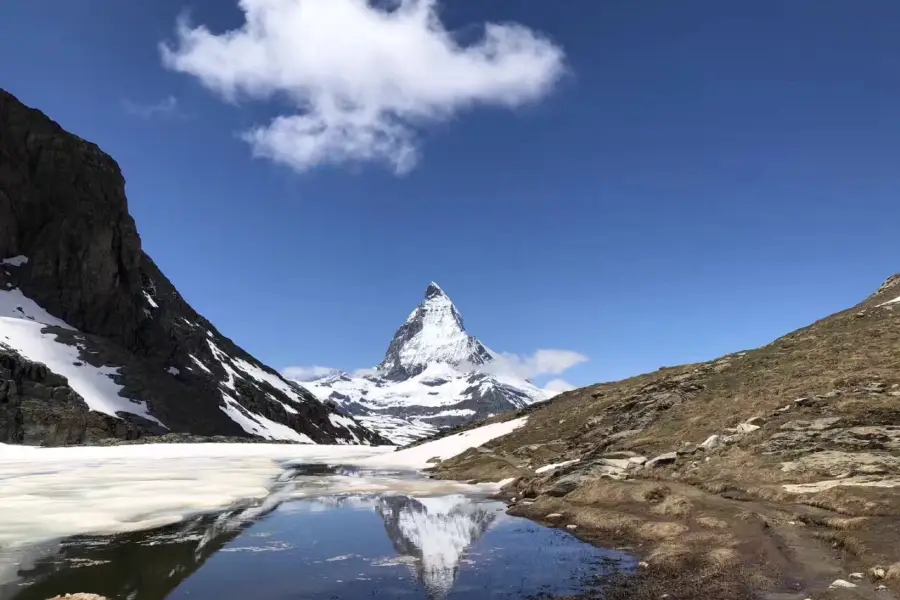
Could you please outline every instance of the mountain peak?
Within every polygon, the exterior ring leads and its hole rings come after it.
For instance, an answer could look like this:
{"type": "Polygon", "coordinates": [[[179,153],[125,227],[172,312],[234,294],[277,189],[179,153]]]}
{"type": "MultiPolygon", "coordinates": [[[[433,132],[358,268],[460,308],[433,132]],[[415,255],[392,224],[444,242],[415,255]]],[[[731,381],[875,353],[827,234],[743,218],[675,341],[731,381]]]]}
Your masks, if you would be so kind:
{"type": "Polygon", "coordinates": [[[438,296],[442,296],[447,297],[446,294],[440,286],[432,280],[429,284],[425,292],[425,299],[427,299],[438,296]]]}
{"type": "Polygon", "coordinates": [[[492,360],[492,353],[478,340],[466,332],[462,317],[446,293],[435,282],[431,282],[426,289],[425,297],[394,335],[383,361],[377,368],[390,378],[403,379],[419,374],[432,364],[446,364],[457,366],[468,363],[483,364],[492,360]]]}

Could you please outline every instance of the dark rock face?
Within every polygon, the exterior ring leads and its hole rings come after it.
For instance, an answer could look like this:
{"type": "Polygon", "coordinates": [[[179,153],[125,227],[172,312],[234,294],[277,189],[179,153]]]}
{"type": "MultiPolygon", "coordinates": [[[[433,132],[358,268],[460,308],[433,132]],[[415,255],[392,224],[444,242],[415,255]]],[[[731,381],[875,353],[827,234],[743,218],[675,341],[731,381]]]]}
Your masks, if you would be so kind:
{"type": "Polygon", "coordinates": [[[224,412],[223,392],[235,400],[240,413],[254,421],[261,417],[286,426],[318,443],[387,443],[384,439],[358,424],[331,418],[342,414],[333,407],[324,405],[299,385],[287,382],[236,345],[199,314],[184,299],[141,248],[141,241],[127,206],[125,182],[115,161],[94,145],[67,132],[41,112],[24,106],[12,95],[0,89],[0,259],[24,255],[29,261],[18,266],[0,265],[0,290],[18,289],[52,315],[63,320],[79,331],[45,327],[59,342],[78,347],[82,359],[91,365],[121,367],[113,379],[124,388],[119,395],[146,403],[149,413],[169,429],[136,415],[120,413],[118,418],[88,410],[85,400],[67,385],[66,379],[18,355],[0,339],[0,442],[50,445],[87,443],[106,438],[133,439],[165,433],[246,437],[252,436],[224,412]]]}

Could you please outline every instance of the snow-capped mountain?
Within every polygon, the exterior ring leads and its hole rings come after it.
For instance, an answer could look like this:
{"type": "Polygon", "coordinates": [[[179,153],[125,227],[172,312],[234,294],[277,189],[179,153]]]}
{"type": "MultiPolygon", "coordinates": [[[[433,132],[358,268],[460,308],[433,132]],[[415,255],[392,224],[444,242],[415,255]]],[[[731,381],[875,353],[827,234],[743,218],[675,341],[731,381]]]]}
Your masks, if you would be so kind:
{"type": "Polygon", "coordinates": [[[336,372],[321,378],[298,382],[321,399],[333,401],[363,424],[398,444],[404,444],[469,421],[520,408],[555,395],[519,377],[490,372],[497,355],[465,330],[462,317],[447,294],[433,281],[425,290],[425,297],[394,335],[383,361],[370,373],[356,376],[343,372],[336,372]]]}

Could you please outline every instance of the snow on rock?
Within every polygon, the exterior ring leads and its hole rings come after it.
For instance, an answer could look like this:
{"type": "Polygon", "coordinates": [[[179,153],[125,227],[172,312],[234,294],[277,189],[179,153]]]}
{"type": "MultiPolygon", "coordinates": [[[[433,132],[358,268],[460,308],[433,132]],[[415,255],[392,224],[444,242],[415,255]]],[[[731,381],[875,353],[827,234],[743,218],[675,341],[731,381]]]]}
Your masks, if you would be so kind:
{"type": "Polygon", "coordinates": [[[149,305],[153,308],[159,308],[158,304],[156,302],[150,294],[146,291],[144,291],[143,294],[145,299],[149,305]]]}
{"type": "Polygon", "coordinates": [[[11,257],[4,259],[0,262],[4,265],[18,267],[28,263],[28,257],[20,255],[11,257]]]}
{"type": "Polygon", "coordinates": [[[56,374],[66,377],[70,387],[82,397],[91,410],[120,418],[119,412],[135,414],[165,427],[163,423],[149,413],[145,403],[120,396],[121,386],[111,378],[119,373],[119,367],[95,367],[81,360],[79,346],[59,342],[55,333],[42,331],[49,325],[75,331],[70,325],[48,313],[36,303],[23,295],[19,289],[0,290],[0,344],[9,348],[29,360],[43,364],[56,374]]]}
{"type": "Polygon", "coordinates": [[[219,408],[248,433],[259,436],[265,439],[292,441],[307,444],[314,444],[313,440],[306,435],[298,432],[284,424],[278,423],[247,409],[238,403],[236,399],[225,392],[221,391],[225,405],[219,408]]]}
{"type": "Polygon", "coordinates": [[[362,464],[378,467],[387,467],[407,469],[423,469],[429,466],[428,460],[436,457],[443,460],[459,455],[471,448],[479,447],[493,440],[506,435],[525,425],[528,416],[503,422],[489,424],[409,448],[386,454],[375,456],[362,462],[362,464]]]}
{"type": "Polygon", "coordinates": [[[878,305],[879,307],[893,304],[900,303],[900,296],[898,296],[898,297],[878,305]]]}
{"type": "Polygon", "coordinates": [[[189,357],[200,369],[209,374],[212,374],[212,371],[195,356],[189,353],[189,357]]]}
{"type": "Polygon", "coordinates": [[[176,376],[180,374],[180,370],[176,367],[169,367],[168,366],[167,371],[170,375],[176,376]]]}
{"type": "Polygon", "coordinates": [[[559,463],[551,464],[541,467],[535,470],[535,474],[541,474],[555,470],[555,469],[564,467],[579,462],[579,459],[564,461],[559,463]]]}

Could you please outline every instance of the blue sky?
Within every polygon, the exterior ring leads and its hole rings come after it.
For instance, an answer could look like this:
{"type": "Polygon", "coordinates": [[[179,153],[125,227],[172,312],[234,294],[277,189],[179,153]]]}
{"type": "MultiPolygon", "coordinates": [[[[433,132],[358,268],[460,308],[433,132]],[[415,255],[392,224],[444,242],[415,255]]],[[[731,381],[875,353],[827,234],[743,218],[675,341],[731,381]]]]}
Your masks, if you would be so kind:
{"type": "Polygon", "coordinates": [[[456,41],[439,40],[411,10],[403,27],[326,11],[302,21],[290,10],[316,0],[247,0],[246,5],[282,12],[242,52],[222,46],[220,34],[244,27],[246,14],[232,0],[4,2],[0,15],[0,85],[116,157],[125,174],[130,205],[147,251],[193,305],[245,348],[276,368],[312,364],[353,369],[378,363],[394,331],[434,279],[454,298],[470,331],[496,350],[527,356],[539,349],[566,349],[590,358],[561,375],[578,386],[756,346],[861,300],[898,268],[900,205],[900,4],[893,0],[761,0],[737,3],[712,0],[439,2],[437,16],[456,41]],[[206,26],[209,34],[194,47],[176,32],[176,20],[188,8],[191,27],[206,26]],[[492,59],[469,48],[482,42],[484,23],[501,23],[492,59]],[[312,116],[304,131],[272,132],[273,118],[312,116]],[[270,133],[254,146],[245,139],[253,129],[270,133]]]}

